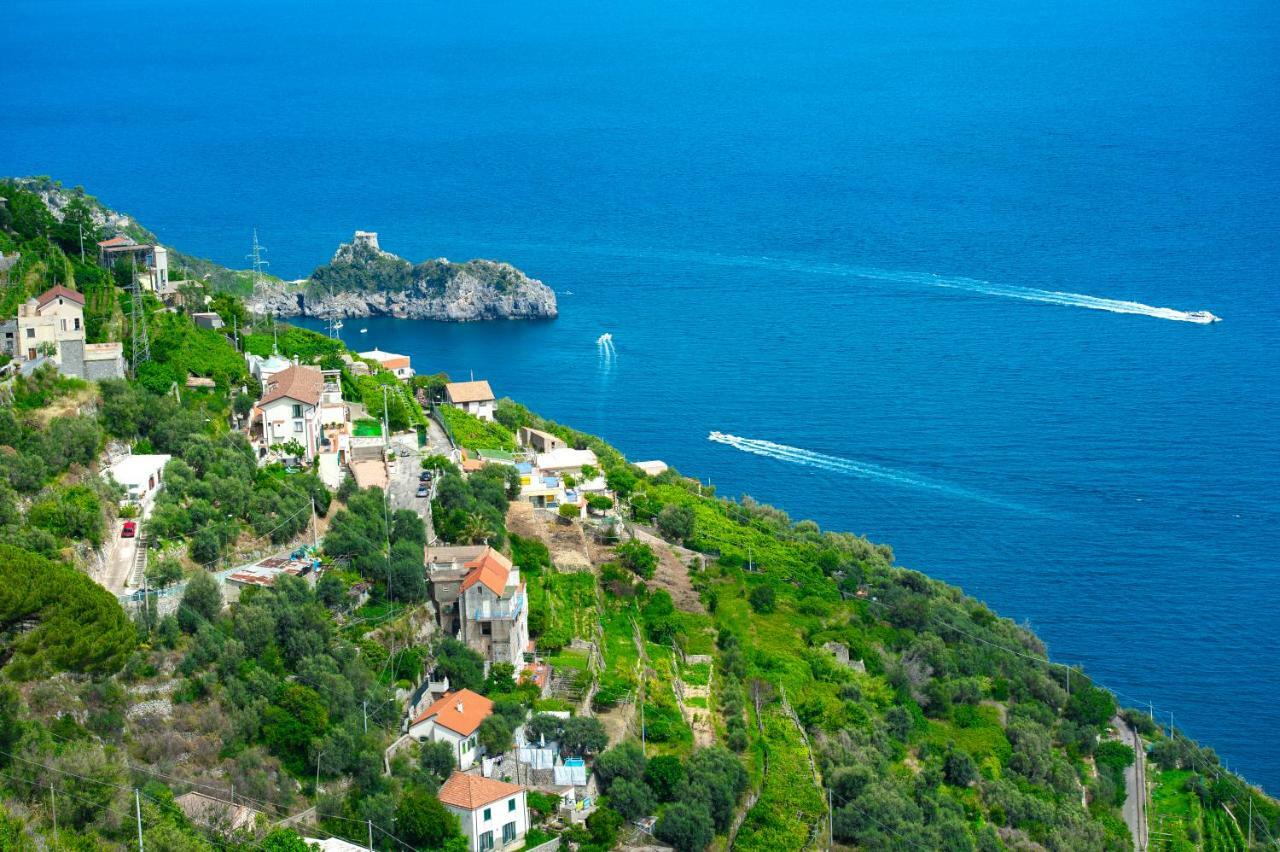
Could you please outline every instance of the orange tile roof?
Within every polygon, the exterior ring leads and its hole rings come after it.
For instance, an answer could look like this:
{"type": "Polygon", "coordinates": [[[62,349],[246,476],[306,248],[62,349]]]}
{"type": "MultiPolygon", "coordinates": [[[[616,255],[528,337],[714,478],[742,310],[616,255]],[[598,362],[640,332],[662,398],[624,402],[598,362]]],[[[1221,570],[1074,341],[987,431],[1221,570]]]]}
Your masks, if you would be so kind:
{"type": "Polygon", "coordinates": [[[261,406],[281,398],[289,398],[312,405],[318,405],[323,387],[323,375],[319,369],[303,365],[295,365],[272,375],[264,387],[264,395],[258,404],[261,406]]]}
{"type": "Polygon", "coordinates": [[[101,247],[126,246],[136,244],[133,240],[125,236],[116,236],[105,240],[99,241],[98,244],[101,247]]]}
{"type": "Polygon", "coordinates": [[[482,554],[464,566],[469,570],[460,587],[460,592],[464,592],[479,581],[497,596],[501,597],[506,587],[512,566],[512,562],[492,547],[487,547],[482,554]]]}
{"type": "Polygon", "coordinates": [[[385,359],[380,362],[384,368],[391,370],[402,368],[406,368],[410,366],[410,358],[405,356],[399,356],[385,359]]]}
{"type": "Polygon", "coordinates": [[[445,388],[447,397],[450,402],[455,404],[462,403],[491,401],[495,399],[489,384],[486,380],[476,380],[474,381],[448,383],[445,388]]]}
{"type": "Polygon", "coordinates": [[[414,719],[411,725],[417,725],[434,717],[437,724],[463,736],[469,736],[477,730],[483,720],[492,714],[493,701],[466,688],[455,692],[448,693],[427,708],[414,719]]]}
{"type": "Polygon", "coordinates": [[[468,775],[455,770],[447,781],[438,789],[437,797],[441,803],[469,810],[475,810],[488,804],[519,793],[526,789],[522,786],[473,775],[468,775]]]}
{"type": "Polygon", "coordinates": [[[42,307],[50,301],[60,296],[68,299],[73,302],[82,306],[85,304],[85,297],[80,293],[70,289],[62,285],[57,285],[40,295],[37,299],[37,305],[42,307]]]}

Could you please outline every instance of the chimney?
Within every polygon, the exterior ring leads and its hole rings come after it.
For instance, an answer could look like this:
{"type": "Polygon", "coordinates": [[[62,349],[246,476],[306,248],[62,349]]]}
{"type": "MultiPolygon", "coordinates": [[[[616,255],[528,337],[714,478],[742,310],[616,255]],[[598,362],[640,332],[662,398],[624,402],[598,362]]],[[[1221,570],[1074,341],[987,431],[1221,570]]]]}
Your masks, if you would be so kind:
{"type": "Polygon", "coordinates": [[[463,702],[459,700],[456,705],[457,712],[462,713],[464,712],[464,707],[463,702]]]}

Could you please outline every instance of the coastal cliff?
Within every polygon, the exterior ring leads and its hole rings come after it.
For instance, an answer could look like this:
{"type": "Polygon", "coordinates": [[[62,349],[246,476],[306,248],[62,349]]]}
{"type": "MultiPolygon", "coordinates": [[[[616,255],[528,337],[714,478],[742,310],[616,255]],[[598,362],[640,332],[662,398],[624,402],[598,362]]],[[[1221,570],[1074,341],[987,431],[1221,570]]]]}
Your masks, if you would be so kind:
{"type": "Polygon", "coordinates": [[[255,309],[280,316],[346,317],[386,316],[459,322],[500,319],[555,318],[558,312],[555,294],[548,286],[508,264],[487,260],[474,260],[458,263],[442,258],[414,264],[379,247],[375,233],[357,232],[352,242],[340,245],[329,263],[316,269],[309,278],[299,282],[268,282],[255,290],[255,309]]]}

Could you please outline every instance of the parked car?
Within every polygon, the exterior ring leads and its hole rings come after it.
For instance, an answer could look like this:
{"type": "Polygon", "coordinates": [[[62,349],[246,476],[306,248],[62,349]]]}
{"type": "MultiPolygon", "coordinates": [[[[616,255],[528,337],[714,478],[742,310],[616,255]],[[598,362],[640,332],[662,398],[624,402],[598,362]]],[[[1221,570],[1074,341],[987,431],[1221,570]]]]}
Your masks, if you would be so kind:
{"type": "Polygon", "coordinates": [[[419,481],[426,483],[431,481],[432,477],[431,471],[427,470],[420,471],[419,481]]]}
{"type": "Polygon", "coordinates": [[[124,522],[121,535],[122,538],[132,538],[136,536],[137,530],[137,525],[135,521],[129,520],[124,522]]]}
{"type": "Polygon", "coordinates": [[[417,490],[417,497],[422,498],[428,497],[430,493],[430,489],[428,485],[422,483],[417,490]]]}

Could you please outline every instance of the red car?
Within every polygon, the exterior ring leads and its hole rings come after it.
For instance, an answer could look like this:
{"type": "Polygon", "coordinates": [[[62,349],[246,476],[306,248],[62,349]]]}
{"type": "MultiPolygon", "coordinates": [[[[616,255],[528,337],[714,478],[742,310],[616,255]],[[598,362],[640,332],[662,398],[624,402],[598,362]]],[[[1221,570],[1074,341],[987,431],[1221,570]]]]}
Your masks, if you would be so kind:
{"type": "Polygon", "coordinates": [[[121,535],[122,538],[131,538],[136,536],[137,528],[136,521],[129,520],[124,522],[121,535]]]}

